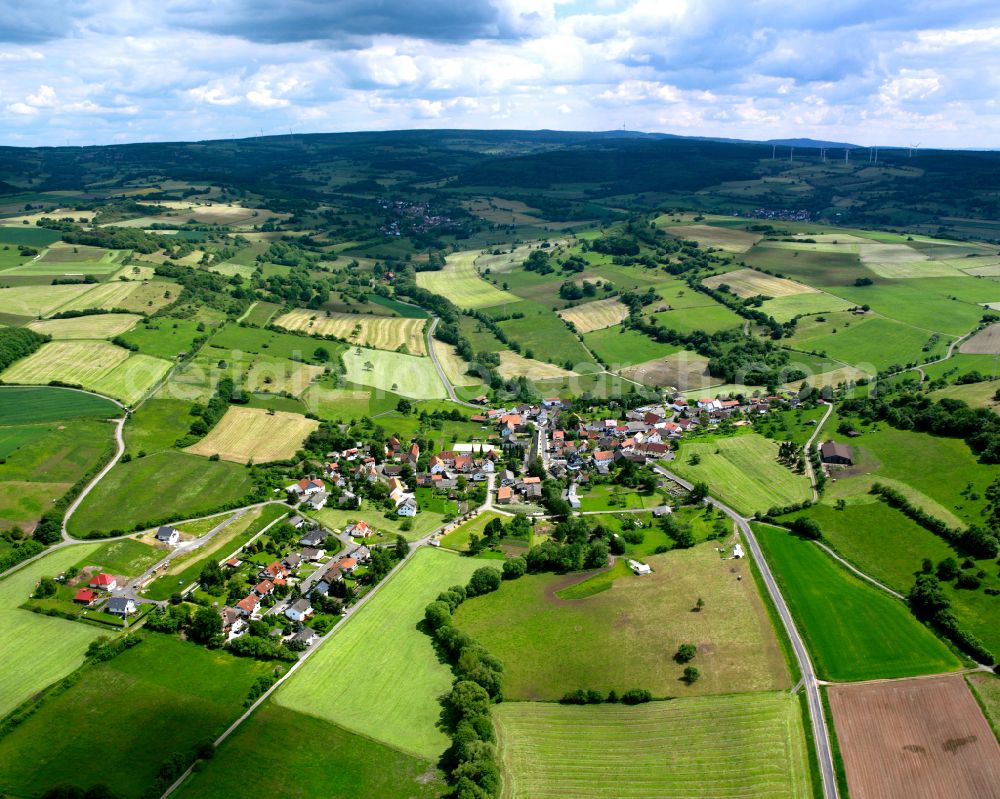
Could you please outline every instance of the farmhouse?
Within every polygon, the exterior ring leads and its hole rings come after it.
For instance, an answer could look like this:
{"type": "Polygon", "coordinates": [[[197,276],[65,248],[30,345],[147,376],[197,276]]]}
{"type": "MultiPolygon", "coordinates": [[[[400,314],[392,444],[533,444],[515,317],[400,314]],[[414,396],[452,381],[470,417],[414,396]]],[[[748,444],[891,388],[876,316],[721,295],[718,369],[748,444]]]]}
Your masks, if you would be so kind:
{"type": "Polygon", "coordinates": [[[136,612],[136,607],[133,599],[122,597],[112,597],[108,602],[104,610],[110,614],[122,617],[123,619],[136,612]]]}
{"type": "Polygon", "coordinates": [[[86,606],[91,606],[98,597],[97,593],[87,588],[83,588],[76,592],[73,602],[86,606]]]}
{"type": "Polygon", "coordinates": [[[161,543],[172,545],[177,544],[180,538],[180,532],[171,526],[161,526],[156,533],[156,540],[161,543]]]}
{"type": "Polygon", "coordinates": [[[823,463],[839,465],[853,465],[854,461],[852,448],[848,445],[828,440],[821,445],[820,449],[821,459],[823,463]]]}
{"type": "Polygon", "coordinates": [[[97,588],[109,591],[114,591],[117,587],[117,579],[112,575],[101,572],[93,577],[89,582],[89,586],[93,588],[97,588]]]}

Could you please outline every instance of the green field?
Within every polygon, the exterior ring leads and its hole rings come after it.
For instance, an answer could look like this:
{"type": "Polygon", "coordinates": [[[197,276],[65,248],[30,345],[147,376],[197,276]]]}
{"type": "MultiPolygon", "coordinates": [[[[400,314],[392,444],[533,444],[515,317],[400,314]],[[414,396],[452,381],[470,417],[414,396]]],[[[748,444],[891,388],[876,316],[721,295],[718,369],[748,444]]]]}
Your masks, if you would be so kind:
{"type": "Polygon", "coordinates": [[[104,571],[115,575],[133,577],[141,574],[164,557],[166,552],[143,542],[130,539],[123,539],[102,544],[94,551],[86,555],[76,566],[81,569],[87,566],[99,567],[99,571],[104,571]]]}
{"type": "Polygon", "coordinates": [[[0,226],[0,244],[22,245],[22,244],[34,247],[45,247],[61,239],[61,232],[35,226],[0,226]]]}
{"type": "Polygon", "coordinates": [[[790,684],[782,653],[745,561],[722,561],[712,544],[646,557],[654,572],[640,578],[629,573],[614,581],[610,588],[581,599],[561,599],[556,594],[586,578],[588,574],[530,575],[503,584],[499,591],[464,603],[455,613],[455,625],[475,638],[505,664],[504,695],[511,699],[554,700],[577,688],[619,691],[642,686],[658,697],[780,689],[790,684]],[[695,662],[703,677],[691,687],[680,681],[684,669],[670,658],[685,641],[699,647],[695,662]],[[706,605],[699,613],[691,611],[700,596],[706,605]]]}
{"type": "Polygon", "coordinates": [[[806,293],[775,298],[767,301],[761,306],[761,310],[770,315],[780,322],[785,322],[795,317],[848,310],[853,307],[854,303],[824,292],[818,293],[806,293]]]}
{"type": "Polygon", "coordinates": [[[653,318],[665,327],[687,334],[700,330],[710,333],[733,329],[742,326],[744,320],[732,311],[724,306],[717,304],[673,310],[652,314],[653,318]]]}
{"type": "Polygon", "coordinates": [[[451,685],[451,669],[436,656],[430,637],[416,628],[422,620],[424,606],[450,585],[464,584],[482,561],[427,548],[421,550],[379,590],[379,595],[363,608],[274,696],[278,706],[319,717],[420,758],[435,759],[443,752],[449,740],[435,725],[440,709],[436,698],[451,685]]]}
{"type": "Polygon", "coordinates": [[[263,327],[273,318],[276,313],[280,310],[281,306],[275,303],[259,301],[253,304],[244,318],[244,321],[249,325],[253,325],[263,327]]]}
{"type": "Polygon", "coordinates": [[[381,799],[434,799],[442,794],[442,782],[433,762],[403,753],[310,715],[294,712],[268,701],[218,749],[216,756],[186,781],[176,795],[181,799],[216,799],[222,796],[241,797],[251,785],[256,793],[294,799],[377,797],[381,799]]]}
{"type": "Polygon", "coordinates": [[[220,461],[215,462],[177,451],[165,451],[116,465],[85,499],[69,522],[69,531],[76,536],[101,536],[116,530],[132,530],[138,525],[169,520],[181,520],[200,515],[225,503],[236,501],[249,493],[252,484],[247,469],[241,465],[220,461]],[[121,497],[128,497],[127,504],[120,501],[121,497]]]}
{"type": "Polygon", "coordinates": [[[546,799],[615,797],[622,799],[649,799],[653,797],[712,797],[716,799],[800,799],[813,795],[807,741],[798,699],[784,691],[681,699],[635,706],[607,705],[577,707],[543,703],[504,702],[493,709],[503,773],[503,799],[546,799]]]}
{"type": "Polygon", "coordinates": [[[418,286],[434,293],[444,296],[462,309],[476,309],[517,302],[521,299],[515,295],[497,288],[479,276],[474,265],[475,260],[479,255],[478,251],[455,252],[447,257],[445,268],[439,271],[418,272],[416,278],[418,286]]]}
{"type": "Polygon", "coordinates": [[[683,442],[676,458],[668,464],[668,469],[693,482],[702,481],[708,484],[712,494],[741,512],[747,514],[801,502],[812,498],[808,479],[803,475],[797,474],[777,462],[778,443],[754,433],[727,438],[717,438],[708,442],[698,441],[683,442]],[[700,463],[693,465],[690,460],[696,454],[700,459],[700,463]]]}
{"type": "Polygon", "coordinates": [[[890,366],[922,362],[925,358],[944,355],[949,340],[942,339],[937,346],[927,352],[922,349],[929,341],[933,331],[917,329],[888,319],[871,316],[859,318],[847,313],[839,313],[818,317],[810,317],[800,320],[797,332],[789,341],[790,346],[799,349],[814,351],[859,367],[871,374],[890,366]],[[817,318],[826,318],[827,322],[818,322],[817,318]],[[877,340],[878,347],[871,346],[877,340]]]}
{"type": "Polygon", "coordinates": [[[33,286],[23,286],[11,288],[0,288],[0,313],[36,318],[40,318],[56,311],[62,306],[79,297],[91,289],[92,285],[71,284],[53,286],[49,285],[33,286]]]}
{"type": "Polygon", "coordinates": [[[472,533],[481,536],[486,526],[492,519],[499,518],[507,523],[508,519],[500,514],[489,511],[484,511],[471,520],[457,526],[441,539],[441,546],[458,551],[467,551],[472,533]]]}
{"type": "Polygon", "coordinates": [[[578,340],[576,335],[571,332],[562,319],[546,308],[528,308],[523,318],[500,322],[499,325],[510,341],[518,343],[521,348],[520,355],[556,364],[575,371],[580,364],[592,364],[593,360],[578,340]]]}
{"type": "Polygon", "coordinates": [[[347,379],[352,382],[415,399],[444,399],[447,395],[432,361],[429,357],[419,357],[386,351],[351,347],[343,355],[347,379]]]}
{"type": "Polygon", "coordinates": [[[4,716],[34,694],[73,671],[82,663],[87,646],[101,634],[101,629],[70,621],[41,615],[18,608],[29,597],[41,576],[54,576],[97,550],[99,546],[88,544],[65,548],[47,555],[0,581],[0,634],[6,642],[18,642],[16,646],[5,647],[4,679],[0,683],[0,717],[4,716]]]}
{"type": "Polygon", "coordinates": [[[903,603],[854,576],[813,543],[768,525],[754,524],[755,533],[810,653],[820,677],[843,681],[907,677],[955,670],[962,664],[933,633],[914,618],[903,603]]]}
{"type": "Polygon", "coordinates": [[[673,345],[660,343],[637,331],[616,326],[583,335],[584,344],[606,364],[613,368],[640,363],[663,357],[679,351],[679,347],[673,345]]]}
{"type": "Polygon", "coordinates": [[[62,388],[48,387],[1,387],[0,392],[0,425],[8,425],[66,420],[81,418],[116,418],[121,416],[121,410],[106,398],[62,388]]]}
{"type": "Polygon", "coordinates": [[[45,384],[53,381],[81,385],[85,388],[120,400],[128,404],[136,403],[170,370],[168,361],[139,354],[131,354],[126,350],[104,341],[79,341],[55,341],[45,344],[39,350],[9,367],[1,376],[4,381],[14,383],[45,384]]]}
{"type": "Polygon", "coordinates": [[[119,796],[135,799],[146,795],[162,763],[174,752],[186,754],[201,740],[218,736],[239,714],[253,680],[270,672],[272,665],[211,650],[164,635],[150,634],[142,643],[107,662],[87,667],[75,685],[50,701],[0,742],[0,789],[28,796],[60,784],[71,784],[86,788],[96,783],[107,783],[119,796]],[[158,745],[138,745],[138,740],[157,741],[158,745]]]}
{"type": "Polygon", "coordinates": [[[110,458],[113,451],[113,430],[108,422],[81,418],[68,421],[54,421],[0,428],[0,503],[0,526],[14,525],[30,530],[40,517],[89,471],[110,458]]]}
{"type": "Polygon", "coordinates": [[[153,398],[143,403],[139,409],[130,415],[124,429],[126,451],[134,457],[140,452],[150,453],[172,448],[176,441],[188,434],[191,423],[194,419],[190,414],[193,404],[182,400],[153,398]]]}
{"type": "Polygon", "coordinates": [[[159,317],[145,321],[121,337],[128,343],[137,346],[140,353],[174,361],[181,352],[189,352],[196,337],[207,335],[208,331],[198,331],[198,320],[190,319],[176,319],[168,317],[159,317]]]}

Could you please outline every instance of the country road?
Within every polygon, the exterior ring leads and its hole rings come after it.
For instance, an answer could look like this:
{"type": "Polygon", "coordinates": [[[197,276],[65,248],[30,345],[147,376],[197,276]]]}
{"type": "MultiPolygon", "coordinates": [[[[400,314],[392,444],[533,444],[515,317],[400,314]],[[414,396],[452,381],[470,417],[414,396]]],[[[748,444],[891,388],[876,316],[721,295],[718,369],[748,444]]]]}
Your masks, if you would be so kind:
{"type": "MultiPolygon", "coordinates": [[[[796,627],[790,611],[771,572],[747,519],[714,497],[707,500],[728,515],[739,527],[748,545],[749,550],[758,568],[792,645],[798,663],[806,693],[812,730],[821,773],[824,799],[839,799],[839,794],[829,733],[826,723],[817,678],[808,652],[796,627]]],[[[655,466],[653,470],[689,490],[694,486],[660,466],[655,466]]]]}
{"type": "Polygon", "coordinates": [[[453,386],[448,379],[440,362],[434,348],[433,337],[433,333],[440,321],[439,317],[434,317],[431,324],[428,328],[426,334],[426,341],[428,353],[438,373],[440,379],[446,389],[450,401],[469,407],[476,408],[477,406],[472,403],[462,400],[457,395],[453,386]]]}
{"type": "Polygon", "coordinates": [[[61,532],[64,542],[71,543],[79,543],[87,539],[76,539],[69,535],[67,527],[69,520],[79,506],[92,490],[108,473],[118,462],[125,453],[125,443],[123,435],[123,427],[128,418],[128,412],[116,422],[115,431],[115,437],[117,448],[116,454],[84,488],[67,509],[63,517],[61,525],[61,532]]]}
{"type": "Polygon", "coordinates": [[[832,402],[828,402],[825,414],[818,423],[814,431],[804,446],[804,450],[806,457],[806,473],[811,483],[812,499],[814,503],[818,501],[819,497],[816,478],[811,460],[809,456],[810,452],[815,440],[819,435],[823,427],[832,413],[834,406],[832,402]]]}

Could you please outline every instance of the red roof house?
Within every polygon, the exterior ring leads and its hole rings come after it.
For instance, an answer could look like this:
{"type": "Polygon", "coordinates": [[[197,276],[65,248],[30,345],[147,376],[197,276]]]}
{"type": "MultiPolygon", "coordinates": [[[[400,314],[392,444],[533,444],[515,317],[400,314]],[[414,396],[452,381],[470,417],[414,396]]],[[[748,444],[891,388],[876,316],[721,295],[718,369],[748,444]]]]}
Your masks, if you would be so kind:
{"type": "Polygon", "coordinates": [[[100,588],[106,590],[114,590],[117,586],[116,578],[112,575],[102,572],[92,577],[89,583],[90,587],[100,588]]]}
{"type": "Polygon", "coordinates": [[[89,606],[97,599],[98,594],[87,588],[82,588],[75,594],[73,602],[89,606]]]}

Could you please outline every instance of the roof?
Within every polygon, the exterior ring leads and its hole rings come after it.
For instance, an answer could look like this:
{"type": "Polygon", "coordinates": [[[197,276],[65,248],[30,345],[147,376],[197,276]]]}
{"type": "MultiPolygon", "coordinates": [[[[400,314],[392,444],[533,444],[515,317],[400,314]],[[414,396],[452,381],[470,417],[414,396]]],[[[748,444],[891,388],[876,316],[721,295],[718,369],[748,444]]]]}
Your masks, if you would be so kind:
{"type": "Polygon", "coordinates": [[[159,540],[166,540],[176,534],[180,533],[176,529],[170,526],[160,526],[156,534],[156,538],[159,540]]]}
{"type": "Polygon", "coordinates": [[[512,489],[508,486],[502,486],[498,489],[498,493],[497,495],[498,499],[507,499],[511,498],[512,494],[512,489]]]}
{"type": "Polygon", "coordinates": [[[308,599],[304,598],[299,598],[291,607],[296,610],[302,612],[306,612],[312,610],[312,606],[308,599]]]}
{"type": "Polygon", "coordinates": [[[82,588],[74,595],[74,601],[78,601],[91,602],[97,597],[96,593],[87,588],[82,588]]]}
{"type": "Polygon", "coordinates": [[[273,583],[269,580],[263,580],[254,587],[254,591],[258,594],[266,594],[272,591],[274,587],[273,583]]]}
{"type": "Polygon", "coordinates": [[[130,605],[134,605],[134,600],[124,597],[112,597],[107,604],[107,610],[125,610],[130,605]]]}
{"type": "Polygon", "coordinates": [[[259,605],[259,599],[253,594],[251,594],[238,602],[236,607],[246,612],[253,612],[259,605]]]}
{"type": "Polygon", "coordinates": [[[102,572],[92,577],[89,584],[93,586],[107,586],[116,582],[115,576],[102,572]]]}
{"type": "Polygon", "coordinates": [[[848,445],[830,440],[825,442],[821,446],[821,455],[824,457],[841,457],[849,460],[853,460],[853,453],[852,448],[848,445]]]}
{"type": "Polygon", "coordinates": [[[347,557],[342,560],[337,564],[342,570],[347,569],[354,568],[357,564],[357,560],[351,557],[347,557]]]}

